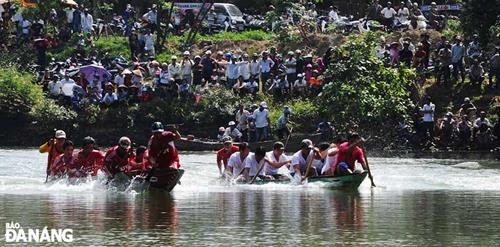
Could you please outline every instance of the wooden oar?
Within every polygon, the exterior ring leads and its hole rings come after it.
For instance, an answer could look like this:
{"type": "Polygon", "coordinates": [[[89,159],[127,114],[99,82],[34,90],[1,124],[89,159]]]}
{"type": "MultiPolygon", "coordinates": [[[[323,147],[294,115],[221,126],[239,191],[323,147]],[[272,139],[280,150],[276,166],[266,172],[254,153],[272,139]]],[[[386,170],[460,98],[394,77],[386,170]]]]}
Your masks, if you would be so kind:
{"type": "Polygon", "coordinates": [[[312,164],[314,160],[314,151],[313,149],[313,153],[312,157],[307,164],[307,167],[305,171],[304,177],[302,177],[301,182],[301,183],[306,179],[309,177],[308,174],[309,171],[312,166],[312,164]]]}
{"type": "Polygon", "coordinates": [[[368,171],[368,175],[371,181],[371,185],[372,187],[376,187],[375,183],[374,185],[373,177],[371,173],[371,172],[368,162],[366,152],[366,148],[363,150],[365,151],[364,154],[364,160],[368,171]]]}
{"type": "Polygon", "coordinates": [[[293,131],[293,127],[291,127],[289,134],[287,137],[287,138],[284,145],[285,151],[290,138],[293,131]]]}
{"type": "Polygon", "coordinates": [[[249,184],[253,184],[256,179],[263,168],[265,164],[266,163],[265,158],[261,158],[263,159],[259,162],[259,168],[256,173],[255,175],[249,183],[249,184]]]}

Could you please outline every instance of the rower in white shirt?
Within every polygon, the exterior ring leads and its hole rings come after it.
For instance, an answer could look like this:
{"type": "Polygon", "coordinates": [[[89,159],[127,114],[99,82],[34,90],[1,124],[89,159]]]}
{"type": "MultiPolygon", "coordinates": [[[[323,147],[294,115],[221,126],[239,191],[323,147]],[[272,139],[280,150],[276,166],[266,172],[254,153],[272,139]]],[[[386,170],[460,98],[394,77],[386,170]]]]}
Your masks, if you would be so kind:
{"type": "Polygon", "coordinates": [[[233,179],[237,179],[244,171],[245,166],[245,162],[247,158],[251,153],[247,143],[243,142],[238,145],[240,151],[233,153],[229,158],[226,172],[228,175],[228,177],[232,177],[233,179]]]}
{"type": "Polygon", "coordinates": [[[265,166],[267,162],[266,158],[266,154],[265,150],[261,147],[260,147],[255,150],[255,153],[248,155],[248,156],[245,162],[245,172],[244,170],[245,177],[247,182],[249,182],[260,179],[260,180],[269,179],[274,179],[273,177],[267,176],[266,176],[264,167],[260,166],[265,166]],[[264,161],[264,164],[260,163],[264,161]],[[256,177],[258,178],[253,178],[256,177]]]}
{"type": "Polygon", "coordinates": [[[279,174],[279,169],[284,166],[288,166],[291,162],[291,160],[284,154],[285,148],[283,143],[281,142],[276,142],[273,146],[273,150],[269,152],[266,153],[266,159],[269,161],[266,163],[265,170],[265,174],[269,176],[271,176],[276,179],[283,179],[287,178],[287,176],[283,174],[279,174]]]}

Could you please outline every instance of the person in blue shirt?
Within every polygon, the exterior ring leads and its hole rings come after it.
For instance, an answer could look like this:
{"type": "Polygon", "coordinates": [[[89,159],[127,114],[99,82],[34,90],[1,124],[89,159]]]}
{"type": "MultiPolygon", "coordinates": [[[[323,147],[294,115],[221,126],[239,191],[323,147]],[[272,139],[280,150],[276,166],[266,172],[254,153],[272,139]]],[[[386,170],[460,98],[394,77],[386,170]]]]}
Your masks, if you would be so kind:
{"type": "Polygon", "coordinates": [[[452,55],[453,76],[456,82],[457,80],[458,82],[458,72],[460,71],[462,82],[463,85],[465,78],[464,58],[465,54],[466,51],[464,46],[462,43],[460,35],[455,37],[455,42],[451,49],[452,55]]]}

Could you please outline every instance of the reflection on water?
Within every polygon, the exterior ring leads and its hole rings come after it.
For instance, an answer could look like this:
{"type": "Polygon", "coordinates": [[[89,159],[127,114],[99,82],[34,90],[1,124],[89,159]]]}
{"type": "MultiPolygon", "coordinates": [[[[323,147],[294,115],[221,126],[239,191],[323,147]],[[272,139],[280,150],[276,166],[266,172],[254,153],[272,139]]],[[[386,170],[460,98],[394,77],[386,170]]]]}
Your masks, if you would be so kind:
{"type": "Polygon", "coordinates": [[[213,154],[192,154],[183,156],[186,172],[181,184],[170,194],[154,191],[141,194],[110,191],[96,181],[74,187],[63,184],[43,185],[43,164],[38,164],[45,158],[25,151],[13,152],[10,156],[0,158],[8,163],[0,163],[0,241],[2,246],[5,222],[19,222],[24,228],[70,228],[74,230],[75,245],[135,246],[140,245],[163,246],[350,246],[497,246],[500,241],[499,227],[500,223],[500,175],[498,164],[454,161],[395,159],[371,159],[372,165],[378,187],[371,190],[366,180],[357,192],[330,191],[311,184],[306,186],[269,185],[259,186],[225,186],[216,183],[217,171],[212,162],[213,154]]]}

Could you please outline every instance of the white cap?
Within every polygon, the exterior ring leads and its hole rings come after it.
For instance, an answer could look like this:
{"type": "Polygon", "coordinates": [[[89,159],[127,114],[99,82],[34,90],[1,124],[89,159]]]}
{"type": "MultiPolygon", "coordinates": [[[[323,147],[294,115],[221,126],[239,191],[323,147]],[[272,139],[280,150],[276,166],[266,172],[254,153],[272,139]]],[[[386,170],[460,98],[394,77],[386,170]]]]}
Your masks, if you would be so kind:
{"type": "Polygon", "coordinates": [[[211,55],[213,53],[209,50],[208,50],[204,53],[207,55],[211,55]]]}
{"type": "Polygon", "coordinates": [[[182,54],[186,56],[186,55],[189,56],[190,54],[190,52],[189,51],[186,51],[182,54]]]}
{"type": "Polygon", "coordinates": [[[125,136],[120,138],[118,143],[119,145],[120,146],[124,148],[130,148],[131,144],[131,140],[127,137],[126,138],[125,136]]]}
{"type": "Polygon", "coordinates": [[[225,128],[224,127],[220,127],[219,130],[219,132],[224,132],[225,130],[225,128]]]}
{"type": "Polygon", "coordinates": [[[267,103],[265,102],[261,102],[260,105],[261,107],[266,108],[268,107],[267,103]]]}
{"type": "Polygon", "coordinates": [[[230,121],[228,124],[228,126],[233,126],[237,124],[233,121],[230,121]]]}
{"type": "Polygon", "coordinates": [[[173,61],[174,59],[177,60],[177,56],[175,55],[174,54],[171,58],[173,61]]]}
{"type": "Polygon", "coordinates": [[[55,138],[58,139],[66,139],[66,133],[62,130],[57,130],[55,133],[55,138]]]}

